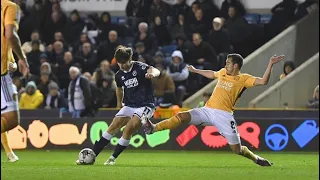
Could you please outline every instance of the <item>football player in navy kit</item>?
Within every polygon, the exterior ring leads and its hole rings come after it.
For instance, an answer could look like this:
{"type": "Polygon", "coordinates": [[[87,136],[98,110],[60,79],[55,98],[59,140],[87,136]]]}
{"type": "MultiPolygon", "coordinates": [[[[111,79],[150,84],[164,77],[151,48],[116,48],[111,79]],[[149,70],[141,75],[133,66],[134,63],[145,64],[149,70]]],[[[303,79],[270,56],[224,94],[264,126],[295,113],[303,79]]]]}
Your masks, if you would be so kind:
{"type": "MultiPolygon", "coordinates": [[[[120,154],[129,144],[132,134],[139,129],[142,125],[141,121],[151,118],[155,110],[154,97],[154,92],[151,79],[160,75],[160,71],[157,69],[144,63],[132,61],[132,55],[133,53],[131,48],[121,47],[115,51],[115,58],[120,69],[115,75],[115,79],[117,86],[116,94],[117,96],[117,107],[121,109],[116,115],[106,132],[104,132],[100,140],[95,143],[93,150],[96,156],[97,156],[110,141],[113,136],[120,131],[123,126],[126,126],[120,139],[112,155],[103,165],[114,165],[116,159],[120,154]]],[[[76,164],[82,164],[78,159],[76,164]]]]}

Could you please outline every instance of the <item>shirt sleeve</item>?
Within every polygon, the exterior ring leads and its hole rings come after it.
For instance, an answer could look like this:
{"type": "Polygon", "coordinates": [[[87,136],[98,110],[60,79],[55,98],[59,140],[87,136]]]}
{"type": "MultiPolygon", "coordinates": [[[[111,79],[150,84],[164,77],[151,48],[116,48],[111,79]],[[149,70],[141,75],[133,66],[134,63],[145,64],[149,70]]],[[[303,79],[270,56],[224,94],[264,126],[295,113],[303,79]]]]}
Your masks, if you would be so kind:
{"type": "Polygon", "coordinates": [[[20,18],[20,10],[18,6],[16,5],[11,5],[7,7],[4,20],[4,24],[5,26],[8,25],[14,25],[18,30],[20,18]]]}
{"type": "Polygon", "coordinates": [[[257,77],[247,74],[246,76],[245,74],[246,78],[245,76],[246,79],[244,83],[245,87],[248,88],[255,86],[254,85],[254,83],[257,77]]]}
{"type": "Polygon", "coordinates": [[[118,74],[115,75],[115,80],[117,87],[121,88],[123,86],[122,83],[121,78],[120,80],[120,75],[118,74]]]}
{"type": "Polygon", "coordinates": [[[148,65],[148,64],[140,62],[138,62],[138,64],[143,73],[146,74],[148,69],[151,67],[148,65]]]}
{"type": "Polygon", "coordinates": [[[223,69],[221,69],[218,71],[214,72],[215,79],[219,79],[220,75],[225,71],[224,67],[223,69]]]}

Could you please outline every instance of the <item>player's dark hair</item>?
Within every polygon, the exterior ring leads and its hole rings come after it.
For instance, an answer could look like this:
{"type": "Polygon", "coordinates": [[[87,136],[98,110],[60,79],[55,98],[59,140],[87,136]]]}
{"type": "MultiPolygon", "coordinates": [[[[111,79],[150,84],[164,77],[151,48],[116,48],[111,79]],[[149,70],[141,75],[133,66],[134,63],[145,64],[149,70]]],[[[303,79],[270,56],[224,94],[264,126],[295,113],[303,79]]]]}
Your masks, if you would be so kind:
{"type": "Polygon", "coordinates": [[[243,64],[243,57],[239,54],[230,54],[226,57],[229,59],[230,58],[233,64],[238,64],[239,68],[239,70],[240,70],[243,64]]]}
{"type": "Polygon", "coordinates": [[[114,56],[117,62],[121,64],[123,64],[129,61],[130,59],[131,61],[132,55],[133,53],[131,48],[121,47],[119,47],[116,51],[114,56]]]}

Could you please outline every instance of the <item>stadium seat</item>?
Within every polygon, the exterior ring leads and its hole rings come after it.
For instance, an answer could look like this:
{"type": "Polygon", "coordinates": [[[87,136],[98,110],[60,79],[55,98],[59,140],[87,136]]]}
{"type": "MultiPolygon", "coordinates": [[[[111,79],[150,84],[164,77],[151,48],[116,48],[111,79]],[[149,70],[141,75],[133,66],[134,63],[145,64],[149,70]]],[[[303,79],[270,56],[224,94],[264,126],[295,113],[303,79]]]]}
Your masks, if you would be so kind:
{"type": "Polygon", "coordinates": [[[172,53],[176,50],[177,46],[175,45],[168,45],[166,46],[162,46],[162,48],[161,49],[164,54],[167,55],[171,56],[172,53]]]}
{"type": "Polygon", "coordinates": [[[249,24],[259,24],[260,16],[259,14],[246,14],[244,17],[247,21],[249,24]]]}
{"type": "Polygon", "coordinates": [[[111,22],[114,24],[118,24],[118,17],[116,16],[111,16],[111,22]]]}
{"type": "Polygon", "coordinates": [[[122,16],[123,17],[118,17],[118,24],[125,24],[126,20],[126,17],[122,16]]]}
{"type": "Polygon", "coordinates": [[[260,24],[268,24],[272,17],[272,14],[261,14],[260,17],[260,24]]]}

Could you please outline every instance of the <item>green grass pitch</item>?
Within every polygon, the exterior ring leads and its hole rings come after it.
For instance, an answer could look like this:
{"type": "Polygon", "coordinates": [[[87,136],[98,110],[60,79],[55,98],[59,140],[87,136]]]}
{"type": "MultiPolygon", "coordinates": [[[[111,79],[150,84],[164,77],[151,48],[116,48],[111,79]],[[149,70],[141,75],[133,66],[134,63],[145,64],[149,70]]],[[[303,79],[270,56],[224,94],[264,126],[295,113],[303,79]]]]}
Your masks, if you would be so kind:
{"type": "Polygon", "coordinates": [[[242,157],[226,152],[221,152],[213,151],[207,152],[173,151],[125,151],[118,159],[116,165],[111,167],[102,165],[113,152],[109,151],[101,153],[93,166],[80,166],[74,165],[78,155],[78,151],[30,151],[15,151],[21,160],[15,163],[8,163],[4,152],[1,153],[1,179],[6,180],[15,180],[19,179],[32,180],[101,180],[171,180],[177,179],[188,180],[267,180],[314,180],[319,179],[319,153],[304,153],[300,152],[294,153],[258,153],[260,156],[265,157],[275,164],[273,167],[261,167],[242,157]]]}

